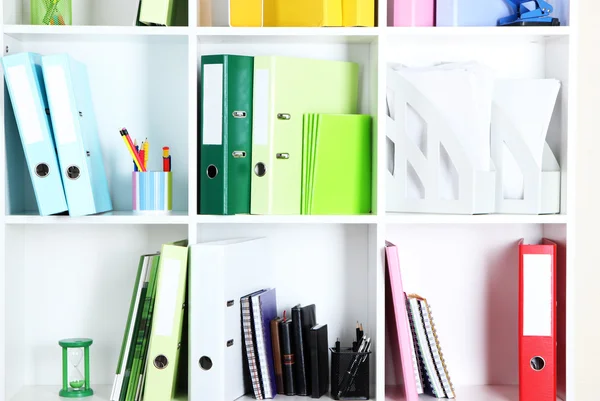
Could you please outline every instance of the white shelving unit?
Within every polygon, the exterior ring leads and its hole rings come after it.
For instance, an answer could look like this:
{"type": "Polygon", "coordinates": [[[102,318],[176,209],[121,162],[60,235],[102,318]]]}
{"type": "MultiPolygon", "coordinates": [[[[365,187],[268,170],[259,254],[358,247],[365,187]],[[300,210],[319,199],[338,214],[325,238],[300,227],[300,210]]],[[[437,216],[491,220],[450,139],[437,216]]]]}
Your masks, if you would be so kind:
{"type": "Polygon", "coordinates": [[[372,362],[372,400],[399,401],[399,390],[387,351],[384,247],[386,239],[398,245],[405,290],[426,296],[431,303],[452,377],[460,401],[518,401],[517,350],[518,285],[517,242],[521,237],[534,243],[545,236],[560,242],[560,266],[567,296],[559,312],[559,393],[564,401],[574,401],[574,240],[574,154],[576,135],[576,1],[572,1],[569,23],[561,27],[498,28],[494,27],[416,28],[385,27],[386,3],[379,1],[378,28],[254,28],[198,27],[197,0],[190,0],[188,27],[134,27],[136,0],[74,1],[73,27],[27,26],[29,0],[3,0],[0,4],[0,47],[6,55],[28,50],[45,54],[67,52],[88,66],[106,166],[115,212],[79,218],[38,216],[10,103],[4,90],[1,95],[0,158],[4,167],[0,176],[0,254],[5,254],[0,272],[0,344],[0,401],[56,401],[61,372],[59,338],[85,335],[94,339],[91,349],[92,384],[97,393],[90,401],[108,401],[139,255],[158,250],[162,243],[188,237],[191,243],[244,236],[264,236],[270,240],[277,271],[278,307],[288,309],[296,303],[316,303],[319,323],[328,323],[330,343],[337,337],[348,343],[355,321],[361,320],[375,344],[372,362]],[[198,77],[201,55],[218,53],[257,55],[284,55],[354,61],[360,64],[359,112],[372,115],[378,124],[374,139],[373,214],[360,216],[197,216],[197,173],[198,77]],[[501,77],[549,77],[561,79],[562,87],[548,140],[562,167],[561,215],[488,215],[472,216],[386,213],[385,188],[385,70],[387,62],[414,64],[474,60],[490,65],[501,77]],[[131,212],[130,172],[133,166],[117,132],[123,125],[135,136],[151,138],[154,159],[158,161],[158,148],[166,144],[172,148],[174,168],[174,212],[170,215],[136,215],[131,212]]]}

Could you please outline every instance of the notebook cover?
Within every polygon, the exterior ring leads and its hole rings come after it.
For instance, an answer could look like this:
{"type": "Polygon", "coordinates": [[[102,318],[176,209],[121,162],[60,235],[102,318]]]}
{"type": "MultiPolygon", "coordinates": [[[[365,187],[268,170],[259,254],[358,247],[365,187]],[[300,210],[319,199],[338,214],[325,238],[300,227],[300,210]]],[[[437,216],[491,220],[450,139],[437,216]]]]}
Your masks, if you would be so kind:
{"type": "Polygon", "coordinates": [[[295,386],[297,395],[304,396],[308,396],[307,381],[307,377],[305,356],[304,347],[303,334],[302,309],[300,305],[298,305],[292,308],[292,325],[294,349],[295,361],[295,386]]]}
{"type": "Polygon", "coordinates": [[[270,322],[277,317],[276,289],[268,289],[261,293],[251,297],[251,302],[253,309],[253,320],[255,328],[254,332],[256,340],[256,347],[258,352],[258,356],[264,394],[264,398],[274,398],[277,392],[276,388],[275,371],[273,360],[272,340],[270,330],[270,322]],[[258,308],[255,306],[258,300],[258,308]]]}
{"type": "Polygon", "coordinates": [[[273,360],[275,372],[276,382],[277,394],[285,394],[284,388],[283,373],[282,361],[281,346],[280,331],[279,327],[282,319],[278,317],[272,320],[270,324],[271,330],[271,335],[273,355],[273,360]]]}
{"type": "Polygon", "coordinates": [[[327,324],[323,325],[319,325],[311,328],[310,333],[311,368],[311,385],[312,389],[311,394],[311,398],[319,398],[327,392],[329,387],[329,369],[328,346],[328,335],[327,324]]]}
{"type": "Polygon", "coordinates": [[[294,376],[295,364],[294,349],[292,341],[293,337],[292,332],[292,320],[286,319],[279,322],[280,330],[280,337],[282,358],[282,362],[284,386],[285,395],[291,396],[296,395],[294,380],[295,380],[294,376]]]}
{"type": "Polygon", "coordinates": [[[242,325],[244,341],[244,346],[243,346],[246,357],[245,364],[247,367],[253,392],[256,399],[263,399],[263,390],[261,384],[261,379],[257,353],[255,343],[251,301],[251,297],[254,293],[246,296],[242,297],[240,301],[242,318],[242,325]]]}
{"type": "Polygon", "coordinates": [[[312,393],[311,373],[312,369],[311,361],[310,342],[310,332],[311,328],[317,325],[316,312],[316,306],[313,304],[301,308],[302,321],[303,343],[305,364],[305,368],[307,383],[307,393],[310,394],[312,393]]]}

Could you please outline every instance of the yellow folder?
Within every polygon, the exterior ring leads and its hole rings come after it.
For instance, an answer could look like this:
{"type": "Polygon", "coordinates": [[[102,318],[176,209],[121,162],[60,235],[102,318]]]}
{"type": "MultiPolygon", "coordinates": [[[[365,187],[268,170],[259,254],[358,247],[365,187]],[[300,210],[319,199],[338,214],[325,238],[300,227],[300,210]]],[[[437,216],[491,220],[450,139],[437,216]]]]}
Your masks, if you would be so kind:
{"type": "MultiPolygon", "coordinates": [[[[229,21],[231,27],[261,27],[263,24],[263,0],[229,0],[229,21]]],[[[228,0],[219,0],[223,2],[228,0]]]]}
{"type": "Polygon", "coordinates": [[[375,0],[343,0],[342,8],[343,12],[343,27],[352,27],[356,26],[363,27],[374,27],[375,4],[375,0]]]}
{"type": "Polygon", "coordinates": [[[274,26],[287,27],[338,27],[342,26],[342,0],[264,0],[264,22],[265,26],[276,27],[274,26]]]}

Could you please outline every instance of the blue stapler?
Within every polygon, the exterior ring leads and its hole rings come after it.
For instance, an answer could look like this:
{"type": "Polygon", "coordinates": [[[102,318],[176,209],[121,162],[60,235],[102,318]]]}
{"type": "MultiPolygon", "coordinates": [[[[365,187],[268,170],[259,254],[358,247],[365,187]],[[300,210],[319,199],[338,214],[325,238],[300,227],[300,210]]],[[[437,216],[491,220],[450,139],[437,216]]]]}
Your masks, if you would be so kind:
{"type": "Polygon", "coordinates": [[[517,11],[515,14],[499,19],[498,22],[498,26],[559,26],[560,22],[558,18],[554,18],[549,15],[554,11],[552,5],[545,1],[541,0],[507,0],[515,7],[517,11]]]}

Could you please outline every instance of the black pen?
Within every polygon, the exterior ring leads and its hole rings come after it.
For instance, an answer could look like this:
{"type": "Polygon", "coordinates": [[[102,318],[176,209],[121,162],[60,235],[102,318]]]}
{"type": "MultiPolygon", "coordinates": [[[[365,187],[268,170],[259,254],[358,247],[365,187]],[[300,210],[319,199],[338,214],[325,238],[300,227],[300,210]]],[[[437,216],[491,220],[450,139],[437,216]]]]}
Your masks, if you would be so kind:
{"type": "MultiPolygon", "coordinates": [[[[338,398],[342,396],[342,393],[345,393],[349,387],[349,384],[352,380],[352,374],[356,375],[357,367],[362,362],[363,356],[359,355],[354,356],[349,368],[344,375],[342,382],[340,385],[340,389],[338,392],[338,398]]],[[[363,353],[367,345],[367,340],[364,336],[360,343],[357,353],[363,353]]]]}

